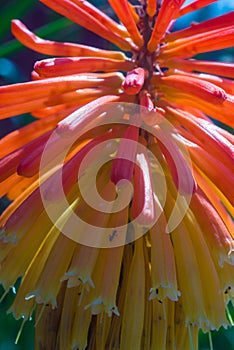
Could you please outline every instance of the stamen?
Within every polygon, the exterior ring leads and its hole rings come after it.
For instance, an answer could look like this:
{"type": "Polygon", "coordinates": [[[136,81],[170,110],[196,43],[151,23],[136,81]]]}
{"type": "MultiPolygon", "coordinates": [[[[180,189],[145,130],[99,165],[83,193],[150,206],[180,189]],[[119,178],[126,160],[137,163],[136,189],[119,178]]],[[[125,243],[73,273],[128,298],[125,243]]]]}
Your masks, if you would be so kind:
{"type": "Polygon", "coordinates": [[[27,320],[25,317],[22,322],[16,338],[15,340],[15,344],[18,344],[19,339],[23,330],[23,328],[27,320]]]}
{"type": "Polygon", "coordinates": [[[193,339],[191,329],[191,325],[189,322],[187,326],[188,330],[190,343],[190,350],[195,350],[193,342],[193,339]]]}
{"type": "Polygon", "coordinates": [[[210,350],[214,350],[213,345],[212,336],[211,331],[208,332],[208,336],[209,342],[210,350]]]}
{"type": "Polygon", "coordinates": [[[226,308],[226,314],[231,326],[234,326],[234,321],[232,317],[231,313],[227,305],[226,308]]]}
{"type": "Polygon", "coordinates": [[[2,295],[0,299],[0,303],[3,301],[7,294],[8,294],[9,290],[5,290],[5,291],[2,295]]]}
{"type": "MultiPolygon", "coordinates": [[[[80,286],[81,290],[79,296],[78,306],[82,306],[81,305],[83,302],[83,300],[85,292],[85,285],[81,285],[81,288],[80,286]]],[[[91,281],[91,277],[89,280],[90,283],[89,283],[94,289],[94,285],[92,279],[91,281]]]]}
{"type": "Polygon", "coordinates": [[[163,311],[163,316],[165,321],[167,321],[167,315],[166,306],[166,302],[164,302],[162,303],[163,311]]]}
{"type": "Polygon", "coordinates": [[[38,327],[37,326],[39,323],[42,317],[46,307],[46,304],[43,304],[40,311],[38,317],[37,315],[37,319],[35,323],[34,327],[38,327]]]}

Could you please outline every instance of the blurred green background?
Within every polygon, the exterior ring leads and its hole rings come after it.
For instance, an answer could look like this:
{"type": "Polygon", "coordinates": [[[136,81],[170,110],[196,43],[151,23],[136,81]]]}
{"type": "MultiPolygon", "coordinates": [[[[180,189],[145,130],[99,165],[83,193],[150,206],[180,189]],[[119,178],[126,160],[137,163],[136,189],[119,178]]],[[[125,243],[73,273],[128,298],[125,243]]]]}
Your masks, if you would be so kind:
{"type": "MultiPolygon", "coordinates": [[[[94,46],[112,49],[111,44],[104,42],[98,37],[57,14],[36,0],[26,0],[22,1],[16,0],[0,0],[1,7],[0,18],[0,85],[16,83],[30,80],[30,74],[33,68],[35,61],[42,59],[46,56],[34,52],[29,49],[23,47],[18,41],[14,39],[10,31],[10,25],[11,19],[17,18],[24,22],[29,28],[42,37],[59,41],[65,41],[94,44],[94,46]]],[[[19,331],[22,320],[16,321],[11,314],[7,314],[7,310],[10,306],[14,297],[14,293],[10,292],[5,298],[0,306],[0,350],[33,350],[34,326],[34,320],[27,322],[24,327],[19,341],[17,345],[13,344],[19,331]]],[[[179,29],[188,26],[190,22],[195,21],[199,22],[212,17],[217,16],[234,9],[233,3],[228,0],[221,0],[216,3],[210,5],[203,9],[183,17],[175,24],[174,29],[179,29]]],[[[212,337],[214,350],[234,350],[234,329],[221,330],[218,332],[212,332],[212,337]]],[[[34,119],[28,114],[17,117],[11,118],[5,121],[0,121],[0,137],[26,124],[34,119]]],[[[233,62],[234,52],[234,48],[226,50],[213,52],[205,54],[199,56],[199,58],[233,62]]],[[[210,350],[208,335],[201,332],[199,338],[199,350],[210,350]]],[[[110,15],[114,16],[110,9],[106,0],[99,1],[90,1],[110,15]]],[[[0,212],[8,205],[7,199],[3,198],[0,202],[0,212]]],[[[234,318],[234,311],[232,307],[231,312],[233,320],[234,318]]],[[[0,286],[0,297],[4,291],[0,286]]]]}

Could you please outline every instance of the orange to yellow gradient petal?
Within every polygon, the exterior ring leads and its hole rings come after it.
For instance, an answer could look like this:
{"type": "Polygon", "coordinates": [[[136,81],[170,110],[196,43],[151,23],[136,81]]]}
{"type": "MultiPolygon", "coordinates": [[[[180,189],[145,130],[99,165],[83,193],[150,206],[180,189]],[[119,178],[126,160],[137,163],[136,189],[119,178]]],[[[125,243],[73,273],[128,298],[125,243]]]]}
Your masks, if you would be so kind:
{"type": "Polygon", "coordinates": [[[173,26],[177,19],[215,1],[209,0],[195,0],[187,6],[184,0],[141,0],[135,2],[110,0],[106,1],[106,14],[87,0],[41,0],[42,3],[108,42],[112,50],[106,50],[87,44],[55,42],[38,37],[18,19],[12,20],[12,31],[16,38],[30,49],[51,56],[35,63],[32,76],[33,81],[0,87],[0,118],[5,119],[29,112],[36,118],[34,122],[5,136],[0,142],[0,195],[9,197],[11,203],[0,217],[0,282],[5,290],[2,300],[20,277],[20,283],[10,310],[16,319],[23,318],[23,325],[35,313],[35,350],[46,350],[198,350],[198,331],[209,332],[234,325],[229,311],[234,295],[233,168],[234,154],[234,139],[231,133],[218,126],[221,121],[229,131],[234,124],[234,63],[199,60],[195,55],[231,47],[234,41],[233,12],[175,31],[173,26]]]}

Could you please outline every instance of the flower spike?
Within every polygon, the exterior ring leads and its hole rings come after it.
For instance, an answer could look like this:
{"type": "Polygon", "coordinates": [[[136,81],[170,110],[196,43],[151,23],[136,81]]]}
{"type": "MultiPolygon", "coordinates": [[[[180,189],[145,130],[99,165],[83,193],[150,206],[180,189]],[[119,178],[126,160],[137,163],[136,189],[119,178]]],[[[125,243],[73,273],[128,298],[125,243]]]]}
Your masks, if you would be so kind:
{"type": "Polygon", "coordinates": [[[0,196],[7,196],[11,203],[0,216],[0,282],[5,291],[0,299],[0,303],[15,283],[19,284],[14,301],[9,311],[18,319],[24,317],[17,340],[26,321],[35,315],[35,350],[101,349],[140,350],[199,349],[198,331],[210,332],[233,324],[228,307],[234,296],[233,174],[234,140],[229,127],[234,125],[234,65],[230,62],[220,62],[217,52],[217,62],[192,58],[197,54],[232,47],[234,38],[233,11],[198,23],[191,23],[186,29],[170,31],[179,17],[215,2],[215,0],[196,0],[185,6],[183,0],[109,0],[99,6],[85,0],[40,0],[46,5],[84,27],[84,45],[46,40],[34,35],[19,19],[12,20],[12,31],[16,38],[31,49],[52,56],[35,63],[30,82],[19,83],[0,87],[0,120],[30,112],[36,120],[4,136],[0,142],[0,196]],[[85,30],[91,31],[99,37],[100,48],[93,47],[85,30]]]}

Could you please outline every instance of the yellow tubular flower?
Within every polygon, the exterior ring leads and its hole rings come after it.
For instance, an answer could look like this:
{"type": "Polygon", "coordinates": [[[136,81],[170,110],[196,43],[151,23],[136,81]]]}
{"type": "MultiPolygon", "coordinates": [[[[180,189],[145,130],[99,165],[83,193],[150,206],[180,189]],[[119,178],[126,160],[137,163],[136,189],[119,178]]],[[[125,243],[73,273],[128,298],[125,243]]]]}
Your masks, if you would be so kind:
{"type": "Polygon", "coordinates": [[[55,57],[36,62],[32,74],[32,81],[0,87],[0,120],[30,112],[37,120],[9,134],[0,141],[0,196],[7,196],[12,202],[0,217],[0,282],[5,290],[1,301],[20,277],[20,282],[14,301],[9,310],[16,319],[23,318],[17,341],[26,321],[32,318],[35,310],[35,350],[198,350],[198,331],[209,332],[233,325],[229,309],[234,299],[234,282],[233,179],[234,141],[233,135],[216,124],[220,121],[230,128],[234,125],[234,64],[230,62],[213,62],[198,59],[193,55],[232,47],[234,39],[233,11],[178,31],[173,31],[174,22],[183,15],[204,7],[216,0],[196,0],[185,6],[183,0],[142,0],[136,5],[127,1],[107,0],[108,13],[117,17],[116,21],[86,0],[40,0],[44,4],[107,41],[111,50],[75,43],[65,43],[46,40],[37,36],[19,20],[12,20],[12,31],[16,38],[32,50],[55,57]]]}

